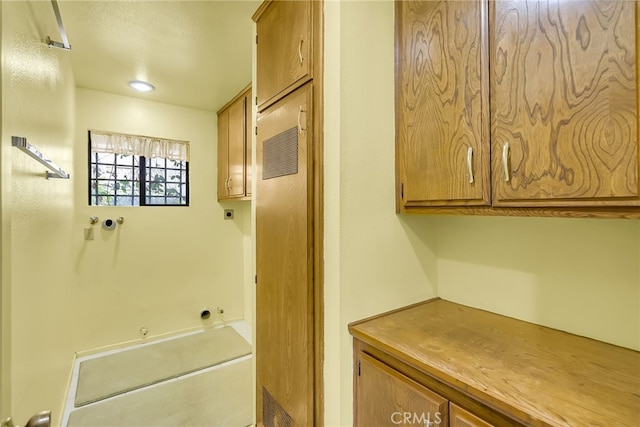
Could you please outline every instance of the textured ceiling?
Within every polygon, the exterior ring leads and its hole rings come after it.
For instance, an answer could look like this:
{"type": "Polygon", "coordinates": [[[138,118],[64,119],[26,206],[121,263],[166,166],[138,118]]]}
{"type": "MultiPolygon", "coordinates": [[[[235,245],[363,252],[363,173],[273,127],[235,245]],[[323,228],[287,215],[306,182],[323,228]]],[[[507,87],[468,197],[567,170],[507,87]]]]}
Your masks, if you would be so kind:
{"type": "MultiPolygon", "coordinates": [[[[106,92],[201,109],[216,111],[251,81],[251,68],[253,33],[252,15],[261,2],[240,0],[224,1],[211,0],[205,1],[80,1],[58,0],[64,26],[72,49],[67,53],[70,57],[77,86],[106,92]],[[128,87],[127,82],[136,79],[145,80],[157,87],[153,93],[139,94],[128,87]]],[[[50,34],[52,40],[61,41],[60,33],[50,34]]],[[[55,25],[55,16],[51,7],[51,18],[55,25]]]]}

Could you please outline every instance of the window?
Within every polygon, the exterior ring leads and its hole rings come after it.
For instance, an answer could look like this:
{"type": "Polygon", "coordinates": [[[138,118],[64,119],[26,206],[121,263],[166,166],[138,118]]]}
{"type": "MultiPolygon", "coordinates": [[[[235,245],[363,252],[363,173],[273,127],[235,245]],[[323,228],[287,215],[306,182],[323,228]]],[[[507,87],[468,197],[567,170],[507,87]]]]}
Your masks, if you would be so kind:
{"type": "Polygon", "coordinates": [[[187,142],[155,138],[90,131],[89,136],[89,205],[96,206],[189,206],[188,158],[189,147],[187,142]]]}

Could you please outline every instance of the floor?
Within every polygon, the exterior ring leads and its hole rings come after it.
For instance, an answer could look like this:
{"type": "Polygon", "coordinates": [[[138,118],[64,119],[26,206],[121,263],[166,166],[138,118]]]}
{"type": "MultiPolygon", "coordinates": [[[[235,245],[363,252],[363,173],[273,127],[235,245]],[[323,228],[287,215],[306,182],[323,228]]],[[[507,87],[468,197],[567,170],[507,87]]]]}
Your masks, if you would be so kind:
{"type": "MultiPolygon", "coordinates": [[[[134,345],[114,350],[107,351],[86,356],[76,358],[74,365],[71,382],[68,391],[61,426],[67,426],[70,413],[76,408],[74,404],[78,381],[80,363],[86,360],[101,357],[120,352],[136,348],[152,345],[157,343],[187,336],[201,331],[195,331],[181,335],[134,345]]],[[[253,355],[248,355],[243,357],[195,372],[135,390],[127,392],[121,395],[137,393],[158,386],[208,372],[246,360],[251,359],[253,355]]],[[[248,343],[252,344],[252,333],[250,325],[242,321],[237,322],[231,322],[226,325],[231,327],[237,331],[248,343]]],[[[101,401],[84,405],[86,407],[117,398],[119,396],[115,396],[101,401]]]]}

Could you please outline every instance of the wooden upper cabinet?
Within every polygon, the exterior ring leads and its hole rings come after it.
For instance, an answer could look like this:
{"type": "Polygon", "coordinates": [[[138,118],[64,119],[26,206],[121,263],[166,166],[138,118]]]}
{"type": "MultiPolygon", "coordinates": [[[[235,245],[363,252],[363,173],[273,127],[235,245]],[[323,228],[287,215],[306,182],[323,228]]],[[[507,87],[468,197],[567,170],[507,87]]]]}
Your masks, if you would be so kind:
{"type": "Polygon", "coordinates": [[[639,124],[640,98],[638,67],[640,59],[640,1],[577,1],[551,2],[530,0],[478,1],[396,1],[396,205],[398,212],[459,213],[509,215],[640,217],[640,128],[639,124]]]}
{"type": "Polygon", "coordinates": [[[312,38],[311,13],[312,9],[310,1],[295,1],[265,1],[252,17],[257,24],[257,80],[259,84],[257,88],[257,104],[260,112],[266,107],[312,78],[312,38]]]}
{"type": "Polygon", "coordinates": [[[251,98],[251,87],[248,86],[221,109],[218,113],[218,200],[245,198],[251,194],[250,184],[251,165],[250,136],[248,132],[251,125],[251,107],[249,103],[251,98]],[[249,145],[249,151],[246,150],[249,145]]]}
{"type": "Polygon", "coordinates": [[[493,188],[493,205],[540,206],[640,205],[638,142],[638,28],[637,2],[625,1],[561,2],[501,1],[492,3],[491,97],[493,188]]]}
{"type": "Polygon", "coordinates": [[[218,158],[217,163],[217,189],[218,201],[227,198],[228,194],[228,161],[229,139],[229,110],[223,110],[218,112],[217,129],[218,133],[217,150],[217,154],[218,158]]]}
{"type": "Polygon", "coordinates": [[[444,427],[448,425],[448,401],[439,395],[381,362],[366,354],[361,352],[358,357],[358,373],[356,378],[355,427],[404,425],[402,426],[421,426],[444,427]]]}
{"type": "Polygon", "coordinates": [[[471,1],[416,2],[396,1],[396,50],[399,54],[396,61],[396,133],[402,202],[405,206],[444,205],[486,205],[490,204],[489,153],[489,105],[486,16],[488,7],[485,2],[471,1]]]}

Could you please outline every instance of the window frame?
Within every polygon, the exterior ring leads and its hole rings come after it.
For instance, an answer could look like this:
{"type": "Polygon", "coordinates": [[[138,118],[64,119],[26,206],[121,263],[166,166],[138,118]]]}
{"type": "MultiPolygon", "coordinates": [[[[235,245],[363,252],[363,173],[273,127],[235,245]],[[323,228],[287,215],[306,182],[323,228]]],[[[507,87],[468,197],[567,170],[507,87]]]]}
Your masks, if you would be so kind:
{"type": "MultiPolygon", "coordinates": [[[[134,173],[134,178],[137,172],[138,179],[131,181],[139,183],[139,194],[130,196],[133,200],[138,199],[139,205],[106,205],[92,204],[92,181],[94,181],[92,170],[94,164],[92,155],[97,153],[92,153],[91,135],[91,131],[88,131],[88,171],[87,175],[88,183],[87,189],[88,201],[88,206],[93,207],[143,207],[147,206],[152,207],[190,207],[190,178],[189,161],[181,161],[184,165],[184,169],[167,168],[166,164],[170,159],[163,158],[166,165],[162,168],[147,166],[147,157],[140,155],[130,155],[138,157],[138,166],[132,165],[133,169],[138,169],[134,173]],[[146,187],[154,181],[147,181],[147,172],[151,169],[164,169],[166,174],[167,169],[184,171],[186,176],[184,181],[180,181],[179,185],[185,185],[186,191],[184,196],[185,200],[183,204],[167,204],[147,203],[147,194],[146,187]]],[[[165,190],[165,195],[156,197],[168,198],[165,190]]],[[[119,155],[117,152],[113,155],[119,155]]]]}

